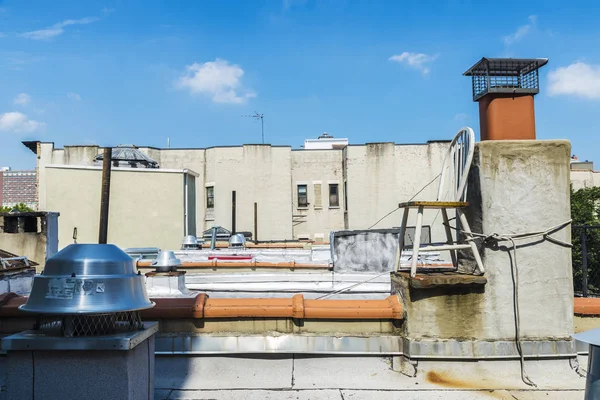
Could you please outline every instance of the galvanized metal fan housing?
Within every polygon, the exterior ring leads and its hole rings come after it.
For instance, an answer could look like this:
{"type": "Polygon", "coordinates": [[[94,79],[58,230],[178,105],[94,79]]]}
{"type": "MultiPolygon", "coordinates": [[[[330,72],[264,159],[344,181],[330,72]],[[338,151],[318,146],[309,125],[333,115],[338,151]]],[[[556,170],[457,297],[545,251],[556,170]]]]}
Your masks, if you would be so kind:
{"type": "Polygon", "coordinates": [[[115,245],[105,244],[71,244],[47,260],[43,274],[35,277],[31,293],[27,302],[19,308],[24,311],[52,315],[112,313],[141,310],[153,307],[154,303],[150,301],[147,295],[144,277],[136,270],[133,259],[115,245]]]}

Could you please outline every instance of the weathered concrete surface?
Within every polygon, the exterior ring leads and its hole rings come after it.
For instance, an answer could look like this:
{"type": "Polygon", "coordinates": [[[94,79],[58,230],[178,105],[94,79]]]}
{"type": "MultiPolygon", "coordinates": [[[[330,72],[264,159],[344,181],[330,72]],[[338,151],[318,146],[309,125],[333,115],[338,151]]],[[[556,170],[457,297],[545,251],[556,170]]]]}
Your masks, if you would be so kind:
{"type": "Polygon", "coordinates": [[[213,357],[209,356],[195,357],[156,357],[156,370],[155,387],[159,389],[247,389],[252,388],[259,389],[264,388],[277,389],[290,388],[292,384],[293,362],[291,357],[274,355],[269,357],[213,357]]]}
{"type": "Polygon", "coordinates": [[[487,338],[479,333],[483,330],[484,309],[481,299],[485,285],[438,286],[422,289],[410,288],[410,278],[406,279],[401,274],[392,276],[392,291],[399,293],[403,301],[405,319],[402,328],[402,336],[410,340],[437,339],[472,340],[484,340],[487,338]]]}
{"type": "MultiPolygon", "coordinates": [[[[548,141],[485,141],[477,144],[473,164],[469,178],[468,200],[471,205],[467,211],[471,227],[475,232],[507,234],[542,231],[570,220],[570,142],[562,140],[548,141]]],[[[570,248],[537,238],[517,240],[517,251],[521,332],[522,338],[569,338],[573,331],[573,288],[570,248]]],[[[476,324],[472,332],[473,336],[489,339],[514,338],[513,279],[511,272],[515,268],[510,241],[501,241],[497,246],[487,245],[482,247],[482,255],[488,280],[484,293],[470,306],[480,310],[480,324],[476,324]]],[[[570,226],[551,234],[553,238],[570,243],[570,226]]],[[[473,264],[468,262],[463,264],[463,269],[473,269],[473,264]]]]}
{"type": "Polygon", "coordinates": [[[391,370],[389,359],[377,357],[291,357],[285,358],[190,357],[186,360],[180,357],[157,357],[156,391],[162,398],[175,399],[314,399],[462,399],[496,398],[503,399],[581,399],[586,379],[579,376],[570,366],[567,360],[526,361],[526,372],[539,387],[535,388],[526,385],[521,381],[519,361],[451,362],[420,362],[417,366],[417,376],[413,378],[391,370]]]}
{"type": "MultiPolygon", "coordinates": [[[[569,340],[573,330],[573,292],[570,248],[536,238],[517,241],[517,267],[509,240],[482,246],[479,239],[487,284],[479,290],[461,289],[452,290],[440,289],[409,291],[399,285],[398,289],[403,296],[406,315],[405,334],[409,339],[416,340],[424,338],[486,340],[515,340],[515,324],[513,274],[518,266],[518,289],[522,339],[539,340],[569,340]]],[[[569,173],[570,145],[568,141],[487,141],[477,144],[472,168],[469,177],[468,199],[470,206],[465,210],[473,231],[488,234],[496,233],[501,234],[542,231],[570,220],[569,173]]],[[[476,266],[466,252],[461,254],[461,271],[474,273],[476,266]]],[[[571,241],[568,227],[552,234],[555,238],[565,242],[571,241]]]]}
{"type": "Polygon", "coordinates": [[[326,389],[324,390],[251,390],[195,391],[155,391],[155,400],[209,400],[232,400],[236,399],[257,400],[375,400],[454,400],[475,399],[536,400],[580,400],[583,395],[583,391],[517,391],[495,390],[491,391],[469,390],[334,390],[326,389]]]}

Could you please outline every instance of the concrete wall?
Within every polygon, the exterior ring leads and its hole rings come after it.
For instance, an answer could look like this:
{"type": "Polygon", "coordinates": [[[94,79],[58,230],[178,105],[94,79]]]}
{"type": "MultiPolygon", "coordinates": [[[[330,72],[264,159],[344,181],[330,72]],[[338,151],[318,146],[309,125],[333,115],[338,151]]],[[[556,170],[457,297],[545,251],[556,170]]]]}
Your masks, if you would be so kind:
{"type": "MultiPolygon", "coordinates": [[[[143,170],[113,169],[111,176],[111,189],[108,236],[109,243],[114,243],[124,248],[131,247],[157,247],[165,249],[179,248],[184,232],[184,172],[170,172],[152,169],[143,170]]],[[[100,206],[101,168],[64,168],[51,166],[44,169],[49,190],[45,193],[47,207],[60,212],[59,237],[59,249],[73,242],[73,229],[77,226],[77,243],[97,243],[100,206]]]]}
{"type": "MultiPolygon", "coordinates": [[[[405,333],[409,339],[503,341],[514,344],[515,326],[513,274],[518,272],[518,287],[521,338],[525,340],[570,341],[570,335],[573,331],[573,291],[571,257],[571,249],[540,238],[517,239],[517,264],[508,241],[483,245],[479,239],[487,283],[483,286],[447,285],[442,288],[433,287],[402,289],[406,314],[405,333]]],[[[466,209],[472,230],[488,234],[520,233],[542,231],[570,220],[569,171],[570,145],[568,141],[486,141],[477,144],[473,166],[470,173],[468,199],[470,206],[466,209]]],[[[570,243],[570,230],[569,226],[552,234],[555,239],[570,243]]],[[[475,271],[474,261],[463,258],[461,268],[466,272],[475,271]]]]}
{"type": "MultiPolygon", "coordinates": [[[[570,220],[570,170],[569,165],[571,147],[569,141],[489,141],[478,143],[470,182],[481,190],[470,191],[468,200],[473,204],[471,218],[474,226],[481,225],[481,232],[489,233],[532,232],[543,230],[570,220]],[[481,221],[477,221],[476,213],[480,215],[481,221]]],[[[517,246],[521,331],[522,337],[552,338],[568,338],[573,331],[573,290],[571,256],[571,249],[538,239],[518,240],[517,246]]],[[[512,303],[511,255],[503,248],[485,247],[482,253],[488,281],[482,303],[483,330],[485,337],[495,338],[499,337],[510,338],[514,336],[514,319],[512,303]]],[[[555,238],[570,243],[571,231],[569,226],[553,234],[555,238]]],[[[500,245],[511,247],[510,243],[504,242],[500,245]]]]}
{"type": "MultiPolygon", "coordinates": [[[[364,145],[347,147],[347,163],[348,229],[359,229],[400,227],[403,211],[398,211],[376,224],[378,220],[398,206],[398,203],[410,200],[421,189],[441,172],[444,159],[448,150],[449,143],[432,142],[425,145],[399,145],[392,143],[371,143],[364,145]]],[[[431,226],[431,238],[434,242],[445,241],[445,233],[439,213],[435,210],[425,210],[423,224],[431,226]]],[[[432,183],[412,200],[436,200],[439,179],[432,183]]],[[[414,226],[416,222],[416,210],[409,215],[408,226],[414,226]]],[[[450,218],[454,217],[450,212],[450,218]]],[[[447,258],[447,254],[442,255],[447,258]]]]}
{"type": "Polygon", "coordinates": [[[331,231],[344,229],[344,201],[342,164],[343,166],[343,152],[339,150],[303,150],[299,151],[292,151],[292,181],[291,190],[293,198],[293,238],[304,237],[315,239],[315,235],[322,235],[326,241],[331,231]],[[307,185],[308,207],[298,207],[297,187],[302,184],[307,185]],[[338,184],[338,192],[339,206],[329,206],[329,184],[338,184]]]}

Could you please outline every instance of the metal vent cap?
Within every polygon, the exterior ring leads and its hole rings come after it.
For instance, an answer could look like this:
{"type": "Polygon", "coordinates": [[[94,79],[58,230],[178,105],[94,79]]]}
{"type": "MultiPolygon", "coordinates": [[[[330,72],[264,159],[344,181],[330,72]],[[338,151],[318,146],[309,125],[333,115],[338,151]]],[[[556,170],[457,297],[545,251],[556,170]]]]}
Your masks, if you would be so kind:
{"type": "Polygon", "coordinates": [[[43,273],[35,277],[29,300],[19,308],[24,311],[52,315],[108,313],[140,310],[154,307],[147,295],[144,277],[136,270],[133,259],[115,245],[105,244],[71,244],[47,260],[43,273]]]}

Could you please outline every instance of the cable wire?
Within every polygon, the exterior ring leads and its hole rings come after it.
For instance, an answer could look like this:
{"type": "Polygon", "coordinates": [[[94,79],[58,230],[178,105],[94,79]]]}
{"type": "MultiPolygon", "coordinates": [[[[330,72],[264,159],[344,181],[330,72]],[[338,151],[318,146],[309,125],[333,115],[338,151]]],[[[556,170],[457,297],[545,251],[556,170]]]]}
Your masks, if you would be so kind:
{"type": "MultiPolygon", "coordinates": [[[[407,202],[411,201],[417,196],[425,189],[441,176],[441,173],[437,175],[410,198],[407,202]]],[[[367,229],[368,230],[372,229],[372,228],[378,224],[387,217],[400,209],[399,206],[391,211],[381,218],[367,229]]]]}

